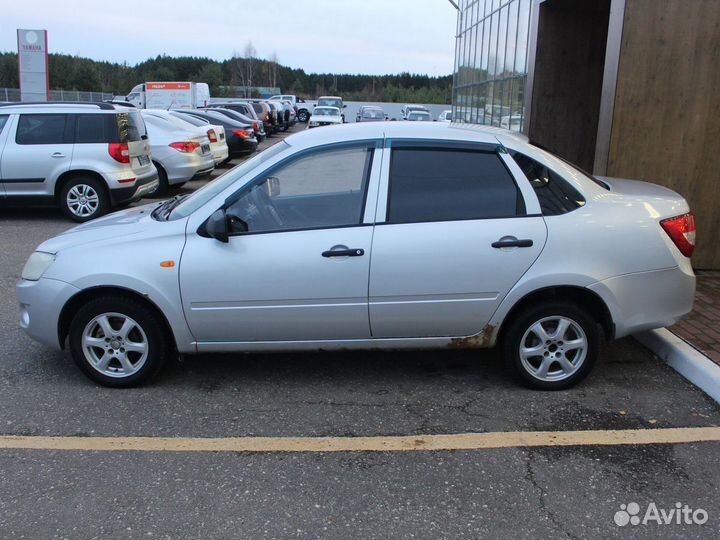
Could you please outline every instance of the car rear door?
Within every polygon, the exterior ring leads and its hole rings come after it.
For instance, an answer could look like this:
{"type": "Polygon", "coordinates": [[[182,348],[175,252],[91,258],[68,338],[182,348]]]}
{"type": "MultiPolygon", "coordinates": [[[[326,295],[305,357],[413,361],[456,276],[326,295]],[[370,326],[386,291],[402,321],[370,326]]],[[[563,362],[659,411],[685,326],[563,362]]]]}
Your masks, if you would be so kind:
{"type": "Polygon", "coordinates": [[[53,197],[55,182],[60,175],[69,170],[73,154],[72,125],[69,114],[59,113],[23,113],[13,116],[5,127],[8,131],[6,138],[0,165],[6,196],[11,197],[27,196],[32,197],[40,196],[53,197]]]}
{"type": "Polygon", "coordinates": [[[536,200],[529,189],[529,204],[508,169],[507,156],[496,151],[498,145],[437,143],[410,141],[391,141],[386,151],[372,251],[369,287],[369,309],[373,338],[459,336],[468,336],[481,332],[504,297],[537,258],[544,246],[547,232],[536,200]]]}
{"type": "Polygon", "coordinates": [[[197,225],[189,229],[180,267],[180,285],[186,319],[202,350],[233,349],[229,344],[243,342],[360,339],[370,337],[367,297],[371,244],[376,196],[366,196],[372,184],[376,195],[379,176],[381,145],[373,140],[355,144],[334,145],[292,156],[261,174],[226,200],[224,207],[234,231],[226,243],[196,233],[197,225]]]}

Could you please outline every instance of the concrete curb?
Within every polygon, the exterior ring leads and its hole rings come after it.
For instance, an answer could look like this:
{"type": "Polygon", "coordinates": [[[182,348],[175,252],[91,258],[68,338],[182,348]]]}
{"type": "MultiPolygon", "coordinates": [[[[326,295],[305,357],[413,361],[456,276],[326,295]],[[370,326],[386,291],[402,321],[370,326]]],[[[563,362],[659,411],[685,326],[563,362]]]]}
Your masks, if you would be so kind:
{"type": "Polygon", "coordinates": [[[720,367],[707,357],[688,343],[665,328],[638,333],[634,336],[639,342],[649,349],[684,377],[705,392],[717,402],[720,403],[720,367]]]}

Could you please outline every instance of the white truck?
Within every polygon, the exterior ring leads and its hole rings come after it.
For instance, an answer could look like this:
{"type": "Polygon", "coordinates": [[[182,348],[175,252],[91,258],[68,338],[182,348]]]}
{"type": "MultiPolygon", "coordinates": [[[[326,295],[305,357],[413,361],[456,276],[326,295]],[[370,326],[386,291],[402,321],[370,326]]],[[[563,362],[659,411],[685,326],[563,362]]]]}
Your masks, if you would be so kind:
{"type": "Polygon", "coordinates": [[[135,86],[127,96],[125,100],[142,109],[195,108],[204,107],[209,103],[210,99],[208,83],[180,82],[146,82],[135,86]]]}

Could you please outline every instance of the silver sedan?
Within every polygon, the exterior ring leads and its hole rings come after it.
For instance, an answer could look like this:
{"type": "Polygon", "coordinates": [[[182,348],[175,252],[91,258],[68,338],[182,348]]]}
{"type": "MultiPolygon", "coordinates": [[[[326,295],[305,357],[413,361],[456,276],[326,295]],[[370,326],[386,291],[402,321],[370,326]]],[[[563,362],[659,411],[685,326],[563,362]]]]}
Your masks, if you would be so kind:
{"type": "Polygon", "coordinates": [[[190,195],[123,211],[79,226],[41,244],[30,257],[17,284],[21,325],[30,336],[52,348],[67,348],[82,371],[99,384],[121,387],[147,382],[172,355],[209,352],[310,351],[337,349],[468,348],[501,346],[507,363],[521,382],[538,389],[564,389],[584,379],[595,362],[600,341],[671,324],[690,313],[696,284],[691,262],[696,226],[685,199],[671,190],[645,182],[593,178],[520,137],[496,128],[460,128],[443,123],[398,122],[349,124],[329,130],[309,130],[289,137],[190,195]]]}

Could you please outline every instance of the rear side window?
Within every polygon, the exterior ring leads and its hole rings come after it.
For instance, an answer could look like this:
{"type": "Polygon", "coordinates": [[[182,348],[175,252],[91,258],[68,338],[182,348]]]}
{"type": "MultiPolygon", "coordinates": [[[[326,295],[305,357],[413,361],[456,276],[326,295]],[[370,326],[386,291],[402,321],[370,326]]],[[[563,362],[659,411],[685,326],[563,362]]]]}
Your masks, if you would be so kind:
{"type": "Polygon", "coordinates": [[[521,153],[510,150],[510,154],[520,167],[534,189],[539,201],[542,214],[548,216],[565,214],[583,206],[586,202],[583,196],[565,180],[539,162],[521,153]]]}
{"type": "Polygon", "coordinates": [[[497,154],[490,152],[464,149],[414,148],[397,148],[392,150],[387,221],[391,223],[446,221],[510,217],[525,214],[524,204],[515,182],[497,154]]]}
{"type": "Polygon", "coordinates": [[[9,117],[9,115],[0,115],[0,134],[1,134],[5,125],[6,124],[9,117]]]}
{"type": "Polygon", "coordinates": [[[75,133],[75,142],[80,144],[95,143],[109,143],[118,142],[118,125],[115,115],[109,114],[81,114],[76,116],[75,133]]]}
{"type": "Polygon", "coordinates": [[[64,143],[67,118],[67,114],[22,114],[19,119],[16,137],[16,143],[22,145],[59,144],[64,143]]]}
{"type": "Polygon", "coordinates": [[[120,142],[136,142],[142,140],[142,137],[146,135],[146,130],[144,122],[139,112],[123,112],[117,114],[117,120],[120,136],[120,142]]]}

